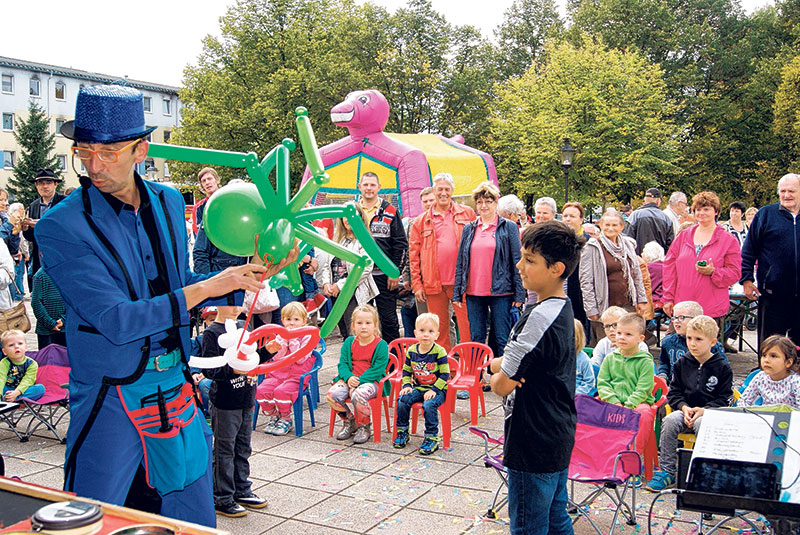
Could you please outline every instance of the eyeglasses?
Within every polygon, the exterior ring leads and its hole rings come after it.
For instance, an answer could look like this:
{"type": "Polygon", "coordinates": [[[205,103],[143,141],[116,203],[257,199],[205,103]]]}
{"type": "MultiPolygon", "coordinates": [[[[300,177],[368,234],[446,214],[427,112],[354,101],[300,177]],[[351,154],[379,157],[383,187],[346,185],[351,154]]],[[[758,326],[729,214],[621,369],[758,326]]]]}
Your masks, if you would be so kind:
{"type": "Polygon", "coordinates": [[[607,330],[609,329],[613,329],[617,327],[617,322],[609,324],[603,324],[603,328],[607,330]]]}
{"type": "Polygon", "coordinates": [[[694,317],[695,316],[683,315],[676,315],[678,316],[674,316],[670,319],[673,321],[681,322],[693,319],[694,317]]]}
{"type": "Polygon", "coordinates": [[[95,154],[99,160],[108,163],[115,163],[118,161],[119,155],[127,149],[135,145],[141,141],[141,139],[137,139],[115,151],[107,150],[93,150],[82,147],[71,147],[72,154],[83,161],[89,161],[95,154]]]}
{"type": "Polygon", "coordinates": [[[476,205],[490,205],[496,203],[496,200],[487,198],[481,198],[483,199],[479,199],[476,201],[476,205]]]}

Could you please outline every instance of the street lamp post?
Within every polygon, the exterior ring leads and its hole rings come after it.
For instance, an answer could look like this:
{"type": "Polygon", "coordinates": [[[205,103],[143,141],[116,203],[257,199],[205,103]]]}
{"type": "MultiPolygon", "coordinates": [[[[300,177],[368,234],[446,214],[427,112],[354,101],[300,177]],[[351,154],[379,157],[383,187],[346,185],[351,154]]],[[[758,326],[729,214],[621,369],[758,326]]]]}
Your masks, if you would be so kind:
{"type": "Polygon", "coordinates": [[[569,202],[568,196],[569,186],[568,178],[569,172],[573,164],[573,160],[576,150],[571,146],[567,137],[563,139],[564,143],[560,150],[561,154],[561,163],[564,173],[565,203],[569,202]]]}

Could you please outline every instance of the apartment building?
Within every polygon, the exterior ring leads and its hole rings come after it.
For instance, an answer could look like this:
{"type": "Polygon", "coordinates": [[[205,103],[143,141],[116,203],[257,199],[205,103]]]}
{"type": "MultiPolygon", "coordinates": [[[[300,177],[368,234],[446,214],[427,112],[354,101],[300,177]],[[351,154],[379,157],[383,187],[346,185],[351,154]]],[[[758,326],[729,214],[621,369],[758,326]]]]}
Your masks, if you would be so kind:
{"type": "MultiPolygon", "coordinates": [[[[19,157],[20,149],[12,134],[18,122],[27,120],[30,99],[34,101],[49,115],[50,131],[56,133],[54,154],[62,171],[66,187],[78,185],[78,175],[72,164],[81,173],[85,171],[80,160],[73,160],[69,151],[72,141],[60,135],[60,127],[64,122],[74,119],[75,104],[79,89],[84,86],[113,83],[122,83],[140,90],[144,96],[145,121],[148,127],[157,126],[148,139],[154,142],[165,142],[169,140],[172,130],[180,124],[181,103],[178,97],[178,88],[170,86],[101,74],[69,68],[26,61],[0,56],[0,112],[3,121],[0,130],[0,187],[4,188],[12,176],[15,163],[19,157]]],[[[149,158],[140,165],[139,172],[157,180],[169,180],[169,168],[165,160],[149,158]]]]}

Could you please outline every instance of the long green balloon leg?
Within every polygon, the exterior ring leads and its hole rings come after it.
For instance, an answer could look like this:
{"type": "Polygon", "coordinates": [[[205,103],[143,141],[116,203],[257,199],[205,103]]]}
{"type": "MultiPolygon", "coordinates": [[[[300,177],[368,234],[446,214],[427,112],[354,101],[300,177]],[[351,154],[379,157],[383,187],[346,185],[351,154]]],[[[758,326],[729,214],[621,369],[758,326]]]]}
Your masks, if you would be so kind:
{"type": "Polygon", "coordinates": [[[369,259],[365,257],[359,257],[358,262],[354,264],[353,268],[348,275],[345,283],[341,290],[331,311],[321,327],[320,332],[321,337],[327,337],[338,323],[342,316],[353,295],[369,259]]]}
{"type": "Polygon", "coordinates": [[[298,225],[296,228],[296,233],[303,241],[308,243],[344,260],[353,264],[357,263],[362,257],[350,250],[338,244],[319,234],[312,229],[307,228],[305,225],[298,225]]]}

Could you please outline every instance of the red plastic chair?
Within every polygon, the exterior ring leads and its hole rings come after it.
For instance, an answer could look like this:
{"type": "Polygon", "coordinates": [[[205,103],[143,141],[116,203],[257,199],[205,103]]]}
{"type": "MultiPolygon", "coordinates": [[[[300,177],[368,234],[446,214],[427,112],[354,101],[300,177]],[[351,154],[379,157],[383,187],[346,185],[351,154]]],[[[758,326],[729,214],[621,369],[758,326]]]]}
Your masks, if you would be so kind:
{"type": "Polygon", "coordinates": [[[400,372],[390,380],[392,386],[392,390],[389,402],[390,406],[394,406],[400,389],[400,384],[402,377],[402,365],[403,367],[405,357],[410,346],[419,342],[416,338],[405,337],[396,339],[389,343],[389,352],[397,357],[400,368],[400,372]]]}
{"type": "MultiPolygon", "coordinates": [[[[438,409],[440,417],[439,424],[442,432],[443,442],[443,447],[449,450],[452,426],[450,402],[450,382],[448,382],[447,392],[445,401],[438,409]]],[[[419,416],[423,409],[423,405],[420,401],[412,405],[410,414],[411,424],[411,435],[416,433],[419,416]]],[[[452,357],[448,356],[448,361],[451,377],[455,375],[458,369],[458,362],[452,357]]],[[[395,405],[395,424],[392,436],[393,442],[396,437],[397,431],[396,427],[397,415],[397,405],[395,405]]]]}
{"type": "MultiPolygon", "coordinates": [[[[372,433],[374,442],[380,442],[381,436],[381,404],[385,415],[387,428],[387,432],[392,432],[392,421],[390,420],[389,403],[391,393],[387,396],[383,395],[384,384],[391,379],[394,374],[402,373],[401,367],[398,363],[396,356],[390,353],[385,375],[377,384],[378,390],[376,397],[369,401],[371,412],[372,433]]],[[[329,437],[332,437],[338,413],[331,408],[329,427],[329,437]]],[[[345,402],[351,402],[349,396],[345,402]]]]}
{"type": "Polygon", "coordinates": [[[477,425],[478,413],[478,403],[480,403],[482,416],[486,416],[484,396],[480,380],[482,371],[494,357],[492,350],[487,345],[477,342],[467,342],[458,344],[453,348],[448,356],[458,358],[458,371],[448,385],[448,393],[451,412],[455,411],[456,394],[458,390],[467,390],[470,395],[470,421],[473,426],[477,425]]]}
{"type": "MultiPolygon", "coordinates": [[[[654,467],[658,465],[658,442],[654,428],[651,432],[644,454],[644,459],[645,479],[652,479],[654,467]]],[[[666,404],[667,400],[667,394],[669,390],[665,380],[662,377],[654,376],[654,387],[652,392],[656,400],[651,407],[653,415],[653,421],[655,422],[657,412],[662,405],[666,404]]]]}

